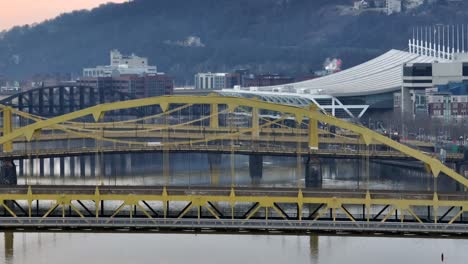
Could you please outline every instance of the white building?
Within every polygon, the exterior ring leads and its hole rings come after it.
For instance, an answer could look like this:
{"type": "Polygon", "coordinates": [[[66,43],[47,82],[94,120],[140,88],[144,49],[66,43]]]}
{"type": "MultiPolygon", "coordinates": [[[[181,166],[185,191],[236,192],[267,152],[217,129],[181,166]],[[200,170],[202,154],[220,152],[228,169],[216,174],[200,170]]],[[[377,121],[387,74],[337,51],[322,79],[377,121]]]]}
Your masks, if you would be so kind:
{"type": "Polygon", "coordinates": [[[354,9],[358,10],[368,8],[369,6],[368,2],[364,0],[358,0],[360,1],[355,1],[354,4],[354,9]]]}
{"type": "Polygon", "coordinates": [[[83,68],[83,77],[107,77],[123,75],[132,74],[142,75],[143,74],[157,74],[157,66],[148,66],[148,59],[144,57],[140,57],[133,54],[129,55],[123,55],[117,50],[112,50],[110,53],[110,65],[102,66],[98,66],[94,68],[83,68]]]}
{"type": "Polygon", "coordinates": [[[387,15],[389,15],[395,13],[400,13],[402,9],[402,0],[386,0],[386,7],[387,15]]]}
{"type": "Polygon", "coordinates": [[[226,79],[227,73],[199,73],[195,75],[195,89],[221,89],[226,88],[226,79]]]}

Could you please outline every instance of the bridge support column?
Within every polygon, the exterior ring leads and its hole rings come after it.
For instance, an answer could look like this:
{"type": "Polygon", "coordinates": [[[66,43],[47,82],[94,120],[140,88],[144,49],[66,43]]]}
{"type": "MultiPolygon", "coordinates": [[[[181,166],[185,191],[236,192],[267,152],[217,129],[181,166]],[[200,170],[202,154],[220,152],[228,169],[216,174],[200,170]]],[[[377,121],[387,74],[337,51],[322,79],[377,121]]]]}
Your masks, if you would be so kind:
{"type": "Polygon", "coordinates": [[[0,185],[16,185],[17,183],[17,177],[16,166],[13,160],[3,160],[1,161],[0,180],[0,185]]]}
{"type": "Polygon", "coordinates": [[[120,159],[119,163],[120,167],[118,175],[119,176],[125,175],[126,165],[126,155],[124,154],[119,154],[119,161],[120,159]]]}
{"type": "Polygon", "coordinates": [[[249,158],[249,170],[251,179],[253,183],[259,183],[261,179],[263,176],[263,156],[261,155],[250,155],[249,158]]]}
{"type": "Polygon", "coordinates": [[[322,181],[321,164],[319,160],[315,159],[313,160],[309,158],[306,163],[305,166],[305,184],[306,188],[321,188],[322,186],[322,181]]]}
{"type": "Polygon", "coordinates": [[[29,158],[28,161],[28,176],[30,177],[34,177],[34,163],[35,159],[33,158],[29,158]]]}
{"type": "Polygon", "coordinates": [[[65,159],[64,157],[60,157],[59,159],[60,167],[60,176],[62,179],[65,175],[65,159]]]}
{"type": "Polygon", "coordinates": [[[45,171],[44,173],[45,169],[44,158],[39,158],[39,175],[40,177],[44,177],[45,171]]]}
{"type": "Polygon", "coordinates": [[[130,175],[132,172],[132,154],[126,154],[125,157],[126,162],[124,163],[126,164],[125,169],[125,175],[130,175]]]}
{"type": "Polygon", "coordinates": [[[110,154],[107,159],[106,169],[107,167],[109,171],[109,174],[107,174],[111,177],[115,177],[117,172],[116,163],[116,159],[115,155],[111,154],[110,154]]]}
{"type": "Polygon", "coordinates": [[[51,157],[50,159],[49,157],[49,175],[47,176],[54,177],[55,175],[55,159],[51,157]]]}
{"type": "Polygon", "coordinates": [[[18,161],[19,165],[19,176],[24,176],[24,161],[25,160],[21,159],[18,161]]]}
{"type": "Polygon", "coordinates": [[[90,175],[91,177],[95,177],[96,173],[96,163],[97,165],[96,159],[98,159],[98,155],[97,154],[95,155],[90,156],[90,175]]]}
{"type": "Polygon", "coordinates": [[[103,178],[107,178],[107,176],[111,175],[111,173],[109,169],[109,165],[110,161],[109,159],[109,155],[106,155],[102,154],[101,157],[99,165],[100,167],[100,172],[98,172],[98,176],[100,176],[103,178]]]}
{"type": "Polygon", "coordinates": [[[86,161],[88,157],[89,156],[82,156],[79,158],[80,166],[80,177],[83,178],[85,177],[86,173],[86,161]]]}
{"type": "Polygon", "coordinates": [[[74,158],[73,156],[69,158],[70,168],[70,177],[74,177],[75,175],[75,156],[74,158]]]}
{"type": "Polygon", "coordinates": [[[218,185],[219,183],[220,174],[221,168],[221,162],[222,158],[221,154],[215,153],[208,153],[208,159],[210,172],[211,180],[211,185],[218,185]]]}
{"type": "Polygon", "coordinates": [[[171,168],[170,153],[167,151],[169,150],[163,150],[162,156],[163,170],[163,176],[166,187],[167,186],[170,184],[171,168]]]}

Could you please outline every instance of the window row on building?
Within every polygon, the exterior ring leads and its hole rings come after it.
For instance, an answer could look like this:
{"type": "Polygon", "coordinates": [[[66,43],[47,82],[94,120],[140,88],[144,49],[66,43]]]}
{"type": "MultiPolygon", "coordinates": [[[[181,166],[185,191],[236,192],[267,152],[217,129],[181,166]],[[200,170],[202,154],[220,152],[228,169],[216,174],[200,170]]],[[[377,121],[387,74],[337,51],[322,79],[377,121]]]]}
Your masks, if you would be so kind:
{"type": "Polygon", "coordinates": [[[281,85],[290,83],[294,82],[294,78],[278,74],[267,74],[255,75],[251,74],[246,70],[238,70],[231,73],[196,73],[194,82],[195,84],[195,89],[209,89],[218,90],[226,88],[234,88],[235,86],[246,87],[257,87],[270,86],[281,85]]]}

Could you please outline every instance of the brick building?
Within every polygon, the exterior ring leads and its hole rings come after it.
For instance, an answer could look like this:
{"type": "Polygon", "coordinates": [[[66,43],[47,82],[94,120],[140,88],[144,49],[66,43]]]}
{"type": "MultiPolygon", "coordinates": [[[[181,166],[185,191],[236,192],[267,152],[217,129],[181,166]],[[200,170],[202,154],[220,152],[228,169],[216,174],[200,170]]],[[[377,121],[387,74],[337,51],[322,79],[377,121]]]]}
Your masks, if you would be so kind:
{"type": "Polygon", "coordinates": [[[460,95],[440,94],[435,95],[428,95],[428,112],[429,116],[433,117],[456,118],[468,118],[468,95],[460,95]]]}
{"type": "Polygon", "coordinates": [[[77,81],[79,84],[98,88],[99,89],[112,89],[126,93],[127,93],[137,98],[141,98],[173,94],[174,80],[169,76],[165,74],[146,74],[144,75],[123,75],[112,77],[86,77],[77,81]]]}

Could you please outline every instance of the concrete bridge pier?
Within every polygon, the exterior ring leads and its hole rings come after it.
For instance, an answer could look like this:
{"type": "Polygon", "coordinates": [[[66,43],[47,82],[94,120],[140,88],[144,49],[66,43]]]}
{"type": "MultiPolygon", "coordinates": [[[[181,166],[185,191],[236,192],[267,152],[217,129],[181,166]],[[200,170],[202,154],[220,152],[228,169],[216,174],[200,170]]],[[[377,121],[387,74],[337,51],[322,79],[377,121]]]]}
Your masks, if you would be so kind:
{"type": "Polygon", "coordinates": [[[49,176],[54,177],[55,175],[55,162],[54,164],[55,159],[53,158],[49,158],[49,176]]]}
{"type": "Polygon", "coordinates": [[[80,158],[79,156],[80,170],[80,178],[84,178],[86,174],[86,162],[88,158],[88,156],[81,156],[80,158]]]}
{"type": "Polygon", "coordinates": [[[106,178],[110,175],[111,175],[110,169],[111,169],[109,165],[110,163],[109,155],[102,155],[101,159],[100,160],[100,164],[101,170],[99,173],[99,174],[102,178],[106,178]]]}
{"type": "Polygon", "coordinates": [[[117,155],[119,156],[119,164],[120,162],[119,167],[120,165],[119,170],[118,176],[121,176],[126,174],[126,170],[127,164],[126,154],[121,154],[117,155]]]}
{"type": "Polygon", "coordinates": [[[263,176],[263,156],[261,155],[249,155],[249,169],[250,177],[252,181],[252,183],[256,184],[259,183],[263,176]]]}
{"type": "Polygon", "coordinates": [[[125,156],[124,154],[125,162],[125,172],[124,170],[125,175],[131,175],[132,171],[132,154],[126,154],[125,156]]]}
{"type": "Polygon", "coordinates": [[[96,163],[97,155],[91,155],[90,158],[90,177],[95,177],[96,173],[96,167],[97,161],[96,163]]]}
{"type": "Polygon", "coordinates": [[[17,183],[17,176],[16,167],[15,163],[11,160],[6,159],[1,161],[0,178],[0,185],[16,185],[17,183]]]}
{"type": "Polygon", "coordinates": [[[32,158],[30,158],[27,160],[28,164],[28,175],[29,177],[33,177],[34,175],[34,159],[32,158]]]}
{"type": "Polygon", "coordinates": [[[306,161],[305,166],[305,187],[308,188],[321,188],[322,186],[323,179],[322,178],[321,165],[320,160],[316,159],[310,159],[310,158],[306,161]]]}
{"type": "Polygon", "coordinates": [[[219,183],[221,168],[221,164],[222,158],[221,154],[215,153],[208,153],[208,160],[210,172],[211,180],[211,185],[218,185],[219,183]]]}
{"type": "Polygon", "coordinates": [[[64,157],[60,157],[59,159],[60,167],[60,176],[61,178],[65,177],[65,159],[64,157]]]}
{"type": "Polygon", "coordinates": [[[74,177],[75,175],[75,156],[74,158],[73,156],[69,158],[70,168],[70,177],[74,177]]]}
{"type": "Polygon", "coordinates": [[[24,176],[24,161],[25,160],[21,159],[18,161],[19,165],[18,168],[19,166],[18,172],[19,176],[24,176]]]}
{"type": "Polygon", "coordinates": [[[45,173],[45,165],[44,158],[39,158],[39,175],[40,177],[44,177],[45,173]]]}
{"type": "Polygon", "coordinates": [[[117,172],[115,155],[111,155],[105,156],[106,162],[105,160],[106,171],[109,171],[105,174],[108,175],[110,177],[114,178],[116,176],[117,172]]]}

